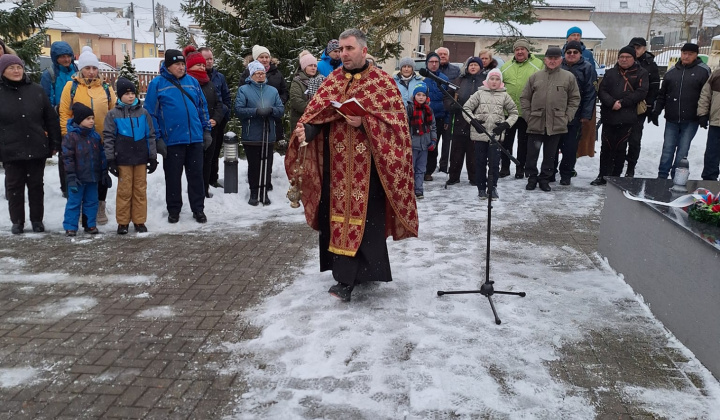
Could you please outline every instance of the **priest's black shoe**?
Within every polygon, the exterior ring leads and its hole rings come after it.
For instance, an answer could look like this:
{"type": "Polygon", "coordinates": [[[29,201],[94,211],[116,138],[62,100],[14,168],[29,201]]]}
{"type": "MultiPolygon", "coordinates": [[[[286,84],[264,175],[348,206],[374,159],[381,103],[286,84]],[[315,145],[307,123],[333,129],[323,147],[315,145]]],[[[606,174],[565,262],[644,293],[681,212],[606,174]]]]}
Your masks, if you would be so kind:
{"type": "Polygon", "coordinates": [[[349,286],[339,283],[331,287],[328,292],[333,296],[339,299],[344,302],[349,302],[351,299],[351,294],[353,290],[353,286],[349,286]]]}

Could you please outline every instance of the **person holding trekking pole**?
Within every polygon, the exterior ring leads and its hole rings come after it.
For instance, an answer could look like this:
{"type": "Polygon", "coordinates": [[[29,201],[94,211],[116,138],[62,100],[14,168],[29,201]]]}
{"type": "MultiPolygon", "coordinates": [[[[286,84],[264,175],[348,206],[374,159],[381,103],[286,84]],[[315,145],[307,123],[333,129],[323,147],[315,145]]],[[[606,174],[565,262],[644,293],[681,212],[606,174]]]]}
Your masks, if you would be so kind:
{"type": "Polygon", "coordinates": [[[247,157],[248,165],[248,181],[250,189],[250,197],[248,204],[256,206],[261,202],[265,205],[272,204],[267,194],[267,187],[270,183],[272,173],[273,155],[273,146],[276,139],[275,129],[276,125],[269,123],[270,119],[280,118],[284,112],[284,107],[277,89],[267,84],[265,67],[257,60],[248,64],[249,75],[244,84],[238,88],[235,103],[235,113],[241,120],[242,130],[241,141],[247,157]]]}

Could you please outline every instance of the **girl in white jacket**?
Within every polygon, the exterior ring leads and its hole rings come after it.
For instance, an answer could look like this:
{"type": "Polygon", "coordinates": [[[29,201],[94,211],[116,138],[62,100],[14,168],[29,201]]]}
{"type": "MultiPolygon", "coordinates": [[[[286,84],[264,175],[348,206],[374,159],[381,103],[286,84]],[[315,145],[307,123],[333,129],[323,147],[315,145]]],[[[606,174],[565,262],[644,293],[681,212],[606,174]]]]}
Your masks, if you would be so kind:
{"type": "MultiPolygon", "coordinates": [[[[518,119],[517,107],[510,96],[506,91],[502,79],[502,73],[497,69],[493,69],[489,73],[481,88],[468,99],[463,108],[473,115],[475,120],[481,123],[486,131],[493,134],[494,139],[500,141],[502,136],[518,119]]],[[[496,144],[490,144],[488,135],[481,131],[471,132],[471,140],[475,141],[475,160],[478,192],[479,198],[487,198],[487,194],[491,194],[493,199],[499,199],[496,189],[499,172],[500,158],[499,150],[496,144]],[[492,186],[487,186],[488,170],[492,176],[492,186]],[[487,161],[490,157],[492,161],[492,165],[487,161]]],[[[470,118],[463,113],[465,119],[470,123],[470,118]]]]}

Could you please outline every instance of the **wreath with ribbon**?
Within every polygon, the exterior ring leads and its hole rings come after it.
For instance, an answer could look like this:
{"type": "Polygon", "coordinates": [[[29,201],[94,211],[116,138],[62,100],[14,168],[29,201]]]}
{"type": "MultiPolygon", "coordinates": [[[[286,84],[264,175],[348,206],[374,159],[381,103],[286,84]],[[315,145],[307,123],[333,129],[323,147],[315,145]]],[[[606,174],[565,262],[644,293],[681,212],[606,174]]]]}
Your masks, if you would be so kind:
{"type": "Polygon", "coordinates": [[[705,189],[697,189],[695,196],[695,202],[688,208],[688,216],[692,219],[712,225],[720,227],[720,193],[714,195],[709,191],[705,189]]]}

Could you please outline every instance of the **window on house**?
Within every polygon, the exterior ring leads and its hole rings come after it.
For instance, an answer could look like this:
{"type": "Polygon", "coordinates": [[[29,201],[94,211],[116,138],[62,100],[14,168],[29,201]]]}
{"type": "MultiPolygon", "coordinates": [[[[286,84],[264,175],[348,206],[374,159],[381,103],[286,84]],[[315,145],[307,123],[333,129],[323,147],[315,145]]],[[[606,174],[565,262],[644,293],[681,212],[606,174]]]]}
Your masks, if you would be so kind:
{"type": "Polygon", "coordinates": [[[86,39],[86,45],[92,47],[92,39],[86,39]]]}
{"type": "Polygon", "coordinates": [[[50,48],[52,43],[51,38],[51,36],[46,34],[44,37],[44,45],[42,45],[46,48],[50,48]]]}
{"type": "Polygon", "coordinates": [[[154,57],[154,50],[155,49],[151,48],[149,50],[149,55],[154,57]]]}
{"type": "Polygon", "coordinates": [[[125,43],[121,43],[121,50],[123,53],[127,53],[127,44],[125,43]]]}
{"type": "Polygon", "coordinates": [[[620,8],[623,9],[627,9],[628,7],[628,2],[626,1],[620,1],[620,8]]]}

